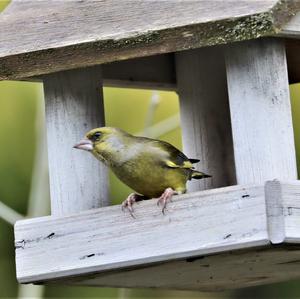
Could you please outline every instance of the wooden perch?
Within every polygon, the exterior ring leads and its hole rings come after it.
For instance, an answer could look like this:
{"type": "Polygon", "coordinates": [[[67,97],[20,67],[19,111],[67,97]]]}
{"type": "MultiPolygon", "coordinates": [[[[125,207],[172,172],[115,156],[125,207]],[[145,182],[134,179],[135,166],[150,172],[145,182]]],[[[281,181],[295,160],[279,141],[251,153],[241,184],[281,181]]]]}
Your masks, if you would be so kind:
{"type": "Polygon", "coordinates": [[[130,287],[158,287],[162,288],[212,290],[248,286],[255,284],[299,277],[300,272],[291,266],[284,274],[280,271],[300,253],[300,248],[295,246],[293,254],[287,255],[285,244],[295,244],[300,243],[299,211],[300,207],[300,181],[284,183],[275,180],[267,182],[266,185],[234,186],[193,193],[175,197],[173,202],[169,204],[167,214],[163,215],[154,200],[144,201],[135,206],[135,220],[127,213],[122,212],[120,206],[107,207],[88,211],[65,217],[47,217],[18,221],[15,226],[17,276],[20,283],[42,283],[59,280],[73,284],[130,287]],[[239,275],[246,268],[247,275],[239,275]]]}

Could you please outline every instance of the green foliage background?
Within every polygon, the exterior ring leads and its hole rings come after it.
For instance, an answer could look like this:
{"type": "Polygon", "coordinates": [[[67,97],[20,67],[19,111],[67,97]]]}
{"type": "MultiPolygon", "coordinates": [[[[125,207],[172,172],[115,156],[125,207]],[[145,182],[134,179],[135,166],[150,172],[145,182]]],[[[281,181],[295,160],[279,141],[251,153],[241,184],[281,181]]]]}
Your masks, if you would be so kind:
{"type": "MultiPolygon", "coordinates": [[[[0,151],[0,200],[22,214],[26,214],[27,205],[36,146],[38,141],[35,135],[35,121],[38,111],[37,107],[43,99],[43,90],[41,84],[35,83],[6,81],[0,83],[0,138],[1,142],[0,151]]],[[[150,102],[152,91],[146,90],[104,88],[105,112],[107,125],[120,127],[132,133],[143,131],[146,116],[150,102]]],[[[210,295],[192,292],[182,292],[138,290],[130,291],[126,298],[195,298],[222,297],[240,298],[258,296],[273,298],[293,298],[300,297],[300,287],[296,281],[277,285],[259,287],[235,292],[228,292],[210,295]]],[[[15,277],[13,238],[13,231],[12,226],[0,219],[0,298],[17,296],[18,287],[15,277]]],[[[81,287],[52,287],[46,287],[45,297],[68,297],[77,298],[82,297],[119,298],[119,289],[105,289],[81,287]]],[[[160,102],[154,114],[154,123],[159,122],[179,112],[178,98],[174,92],[160,92],[160,102]]],[[[298,166],[300,165],[300,83],[290,86],[298,166]]],[[[118,203],[126,197],[130,190],[111,174],[110,178],[111,184],[111,198],[114,203],[118,203]]],[[[168,133],[159,137],[181,148],[180,128],[178,127],[168,133]]],[[[45,188],[45,198],[48,198],[48,188],[45,188]]]]}
{"type": "MultiPolygon", "coordinates": [[[[23,215],[26,213],[36,146],[38,142],[35,133],[35,121],[38,111],[38,106],[43,99],[42,85],[37,83],[19,82],[0,82],[0,200],[23,215]]],[[[148,90],[104,88],[106,125],[120,127],[131,133],[139,132],[143,130],[152,92],[148,90]]],[[[126,298],[213,298],[217,297],[228,298],[295,298],[300,297],[300,289],[299,282],[289,282],[280,284],[259,287],[233,292],[228,292],[216,294],[205,294],[194,292],[175,292],[169,291],[135,290],[127,293],[126,298]]],[[[0,298],[17,297],[18,287],[15,276],[13,230],[12,226],[0,219],[0,298]]],[[[125,298],[118,289],[105,289],[81,287],[64,287],[52,286],[45,289],[45,297],[70,297],[125,298]]],[[[154,124],[179,113],[178,99],[176,94],[172,92],[159,92],[160,102],[154,114],[154,124]]],[[[300,84],[295,84],[290,87],[298,166],[300,170],[300,84]]],[[[114,176],[110,173],[110,180],[111,184],[110,193],[113,203],[118,203],[123,200],[130,191],[128,187],[124,185],[114,176]]],[[[180,126],[158,138],[170,142],[179,148],[181,147],[180,126]]],[[[9,1],[0,1],[0,12],[9,1]]],[[[48,188],[45,188],[45,198],[48,198],[48,188]]]]}

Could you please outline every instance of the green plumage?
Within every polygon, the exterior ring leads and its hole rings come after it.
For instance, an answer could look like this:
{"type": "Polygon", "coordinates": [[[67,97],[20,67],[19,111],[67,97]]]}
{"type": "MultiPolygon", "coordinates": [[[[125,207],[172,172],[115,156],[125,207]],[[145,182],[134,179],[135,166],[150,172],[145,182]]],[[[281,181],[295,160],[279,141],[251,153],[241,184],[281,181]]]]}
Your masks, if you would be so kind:
{"type": "Polygon", "coordinates": [[[91,130],[86,136],[92,142],[93,146],[92,152],[95,157],[110,167],[117,177],[136,192],[149,198],[159,197],[167,188],[171,188],[180,194],[186,192],[186,182],[192,178],[199,179],[204,178],[209,176],[201,172],[194,170],[192,163],[197,163],[199,160],[187,158],[183,153],[167,142],[157,140],[143,137],[136,137],[116,128],[106,127],[91,130]]]}

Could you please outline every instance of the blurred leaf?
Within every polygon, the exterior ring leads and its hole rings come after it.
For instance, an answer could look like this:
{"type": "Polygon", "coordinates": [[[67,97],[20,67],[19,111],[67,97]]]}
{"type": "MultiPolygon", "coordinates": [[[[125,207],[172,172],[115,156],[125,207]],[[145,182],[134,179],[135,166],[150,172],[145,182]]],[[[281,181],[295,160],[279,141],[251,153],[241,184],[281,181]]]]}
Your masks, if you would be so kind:
{"type": "Polygon", "coordinates": [[[5,0],[0,0],[0,12],[4,10],[11,1],[5,0]]]}

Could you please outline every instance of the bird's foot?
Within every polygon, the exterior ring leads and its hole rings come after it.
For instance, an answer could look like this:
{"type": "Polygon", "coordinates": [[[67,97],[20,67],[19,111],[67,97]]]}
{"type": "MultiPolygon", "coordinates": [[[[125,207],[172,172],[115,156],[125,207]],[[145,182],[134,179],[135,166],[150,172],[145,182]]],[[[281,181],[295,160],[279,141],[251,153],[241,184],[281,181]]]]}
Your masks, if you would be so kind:
{"type": "Polygon", "coordinates": [[[147,199],[146,197],[135,193],[132,193],[126,198],[127,199],[123,201],[121,205],[123,212],[126,209],[128,209],[129,212],[132,217],[135,218],[134,213],[133,215],[134,210],[133,209],[133,205],[134,203],[142,200],[147,199]]]}
{"type": "Polygon", "coordinates": [[[157,206],[162,205],[162,213],[165,214],[165,211],[167,204],[168,201],[171,201],[172,196],[177,194],[179,193],[175,191],[171,188],[167,188],[159,198],[158,197],[157,206]]]}
{"type": "Polygon", "coordinates": [[[121,206],[123,211],[125,211],[125,209],[128,209],[129,212],[132,217],[135,218],[133,212],[134,212],[133,207],[132,207],[135,202],[136,202],[136,195],[138,194],[132,193],[130,194],[129,194],[127,198],[122,202],[121,206]]]}

